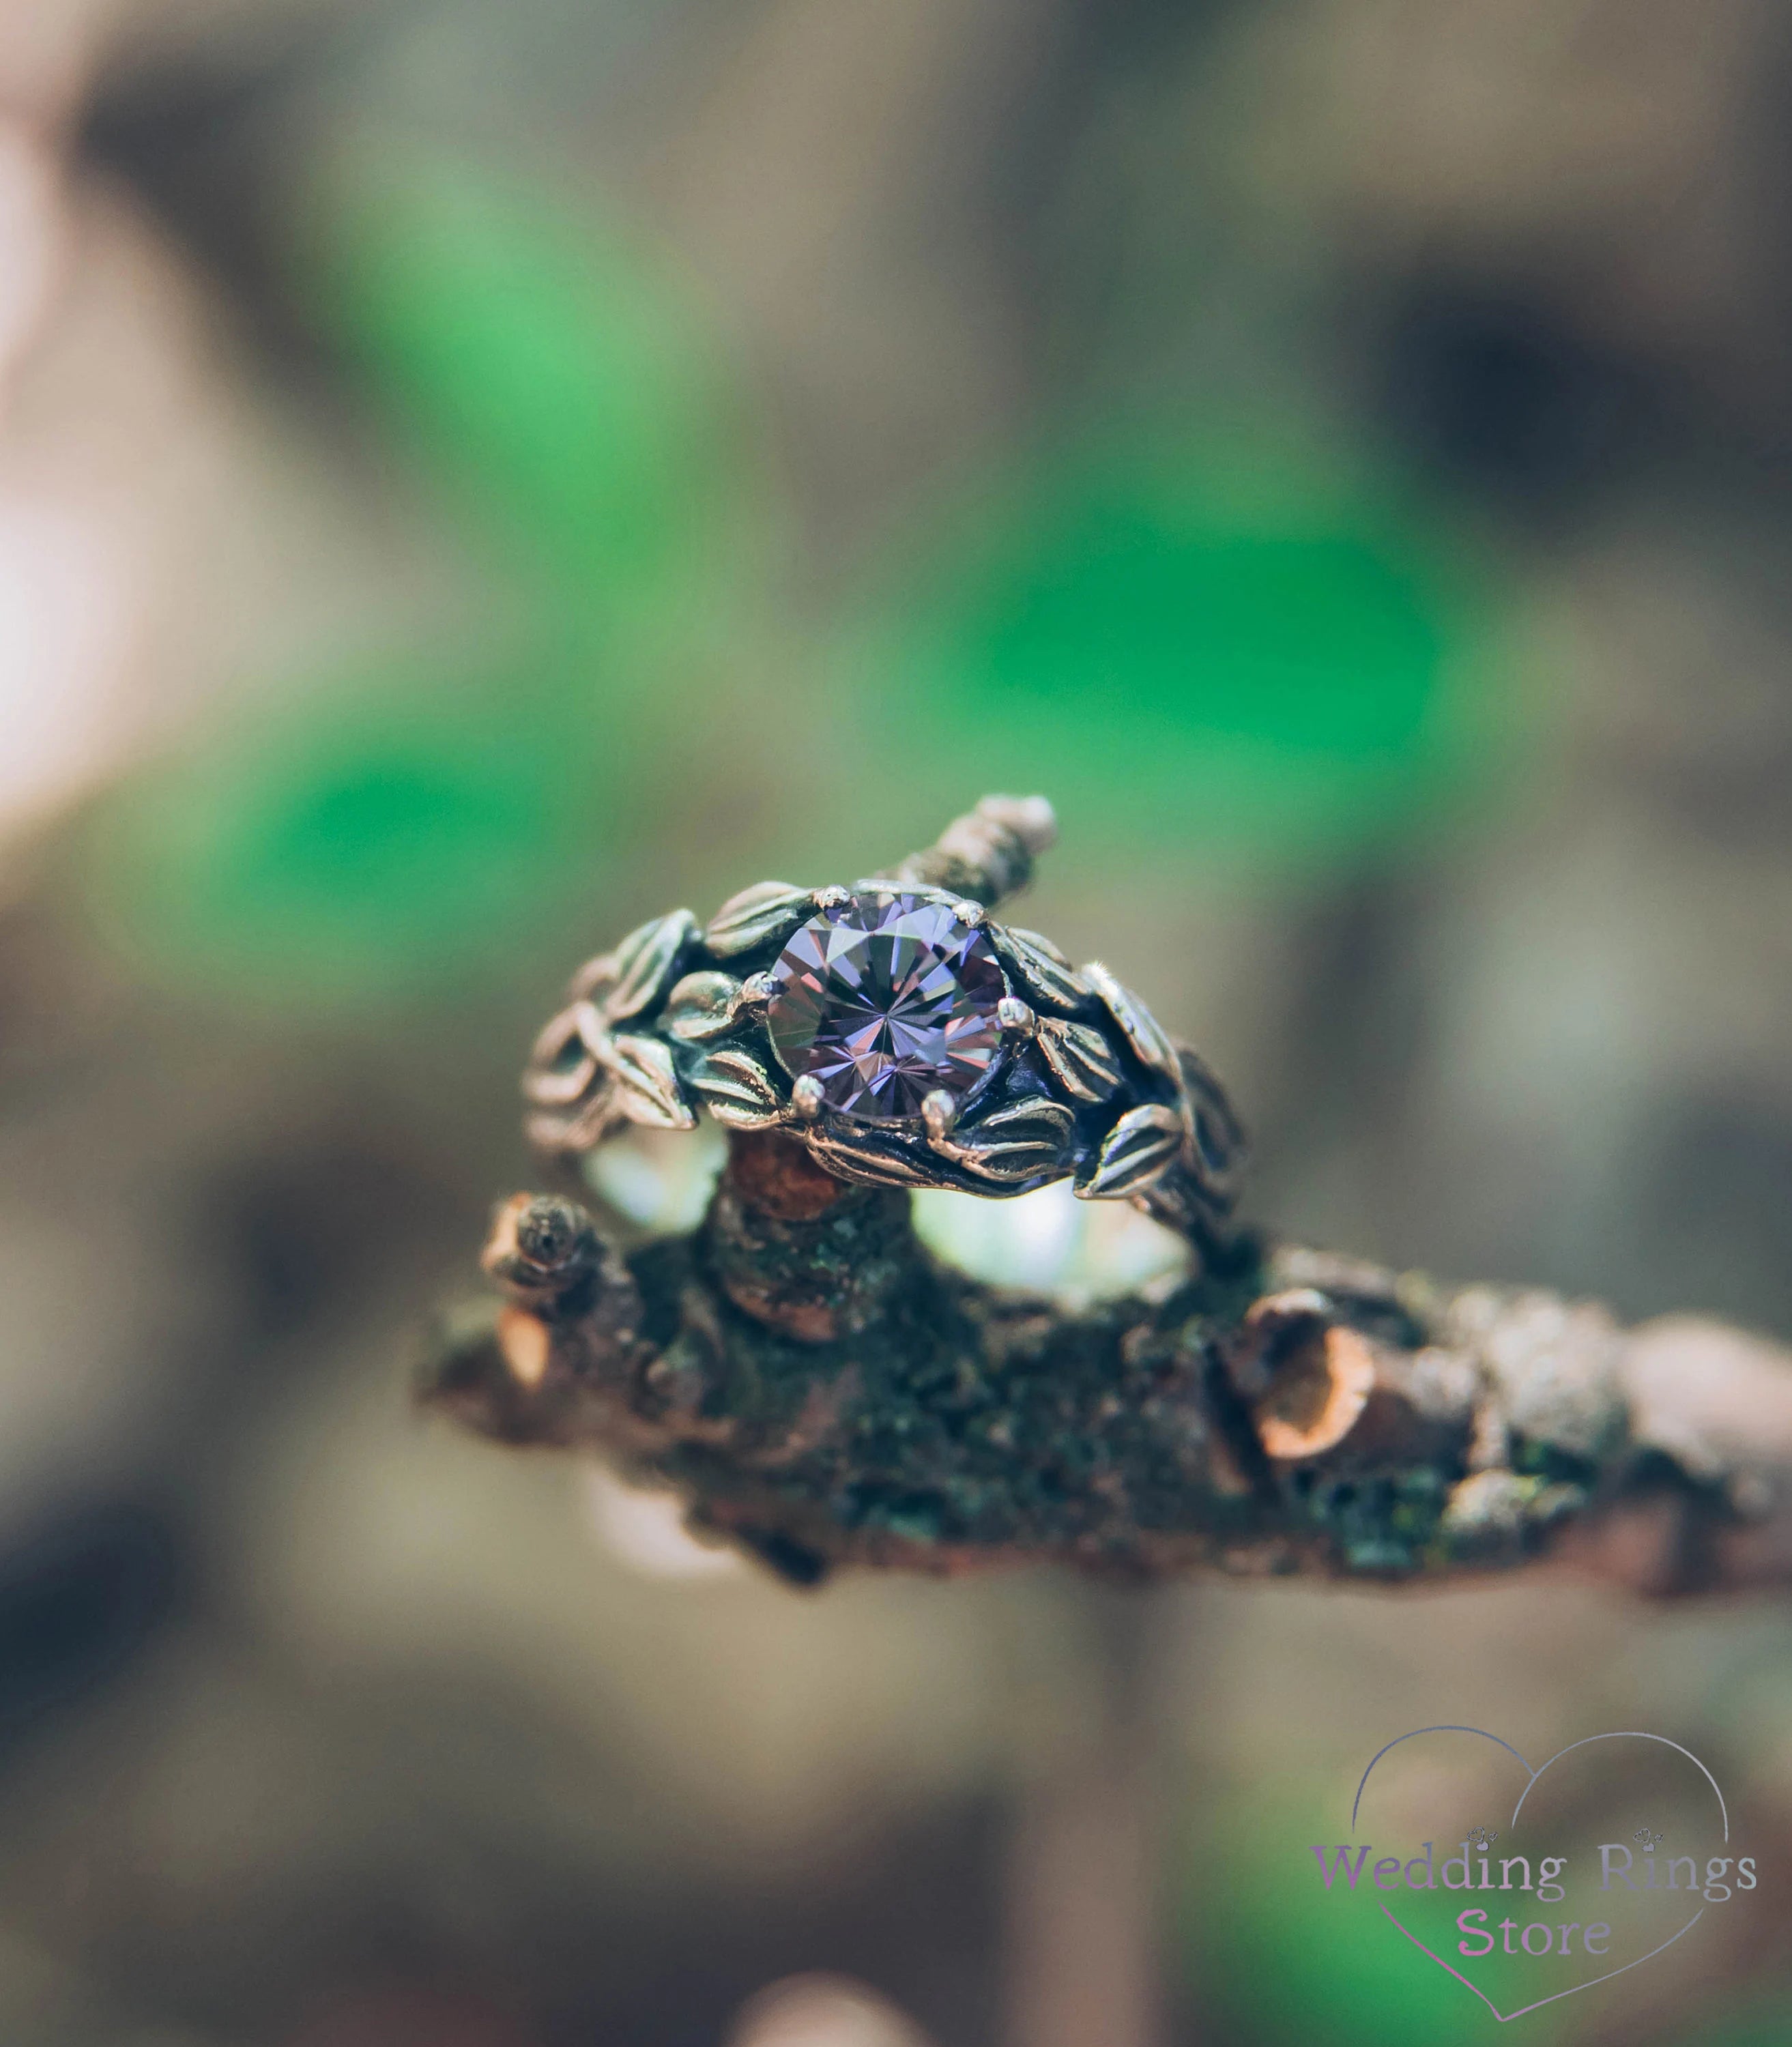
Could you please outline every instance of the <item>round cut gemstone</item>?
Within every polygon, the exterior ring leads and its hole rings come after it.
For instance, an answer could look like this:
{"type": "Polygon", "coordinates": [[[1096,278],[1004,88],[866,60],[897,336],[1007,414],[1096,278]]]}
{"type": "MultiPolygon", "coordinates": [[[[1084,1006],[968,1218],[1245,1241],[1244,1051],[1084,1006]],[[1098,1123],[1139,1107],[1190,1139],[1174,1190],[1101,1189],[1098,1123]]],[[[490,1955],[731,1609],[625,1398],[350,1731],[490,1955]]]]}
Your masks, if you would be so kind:
{"type": "Polygon", "coordinates": [[[962,1097],[987,1073],[1000,1043],[997,1008],[1006,991],[1002,973],[985,934],[961,920],[947,904],[903,892],[866,890],[825,910],[794,934],[771,972],[767,1023],[776,1054],[792,1076],[813,1075],[832,1109],[868,1120],[918,1117],[926,1095],[939,1088],[962,1097]]]}

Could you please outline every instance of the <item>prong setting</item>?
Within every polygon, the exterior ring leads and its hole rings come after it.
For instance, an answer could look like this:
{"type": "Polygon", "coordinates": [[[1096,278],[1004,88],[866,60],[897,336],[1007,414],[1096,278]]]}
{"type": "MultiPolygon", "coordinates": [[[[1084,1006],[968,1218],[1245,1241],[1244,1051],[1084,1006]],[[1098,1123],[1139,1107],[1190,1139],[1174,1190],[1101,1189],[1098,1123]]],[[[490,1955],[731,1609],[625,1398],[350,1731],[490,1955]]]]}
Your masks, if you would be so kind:
{"type": "Polygon", "coordinates": [[[767,880],[732,896],[704,927],[684,911],[657,920],[581,969],[563,1011],[535,1045],[524,1083],[532,1140],[560,1154],[590,1150],[626,1120],[660,1128],[691,1128],[700,1110],[737,1132],[785,1127],[834,1178],[875,1186],[948,1186],[989,1195],[1016,1194],[1067,1176],[1085,1198],[1127,1198],[1174,1226],[1195,1232],[1222,1221],[1235,1197],[1244,1139],[1225,1097],[1194,1054],[1170,1042],[1142,1004],[1099,965],[1078,973],[1047,939],[995,921],[1000,900],[1024,884],[1053,828],[1043,800],[989,798],[923,853],[858,884],[808,888],[767,880]]]}

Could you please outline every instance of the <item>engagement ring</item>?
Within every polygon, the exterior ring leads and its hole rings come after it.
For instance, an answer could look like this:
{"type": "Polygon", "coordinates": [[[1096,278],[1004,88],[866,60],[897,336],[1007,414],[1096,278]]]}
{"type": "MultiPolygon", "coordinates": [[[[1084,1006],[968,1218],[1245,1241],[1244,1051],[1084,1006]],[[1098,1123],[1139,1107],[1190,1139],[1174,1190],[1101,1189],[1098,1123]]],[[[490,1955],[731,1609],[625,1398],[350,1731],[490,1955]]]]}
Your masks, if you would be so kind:
{"type": "Polygon", "coordinates": [[[1046,800],[992,796],[887,876],[816,890],[764,881],[730,899],[706,924],[682,908],[646,924],[575,975],[566,1004],[538,1038],[524,1079],[532,1141],[556,1153],[586,1152],[629,1122],[677,1131],[694,1128],[701,1110],[733,1131],[780,1130],[803,1143],[825,1171],[845,1181],[1012,1197],[1069,1176],[1086,1199],[1128,1199],[1186,1235],[1204,1235],[1230,1210],[1244,1156],[1242,1132],[1220,1085],[1194,1051],[1171,1042],[1141,1001],[1097,962],[1076,969],[1050,941],[989,914],[1029,877],[1034,859],[1056,836],[1046,800]]]}

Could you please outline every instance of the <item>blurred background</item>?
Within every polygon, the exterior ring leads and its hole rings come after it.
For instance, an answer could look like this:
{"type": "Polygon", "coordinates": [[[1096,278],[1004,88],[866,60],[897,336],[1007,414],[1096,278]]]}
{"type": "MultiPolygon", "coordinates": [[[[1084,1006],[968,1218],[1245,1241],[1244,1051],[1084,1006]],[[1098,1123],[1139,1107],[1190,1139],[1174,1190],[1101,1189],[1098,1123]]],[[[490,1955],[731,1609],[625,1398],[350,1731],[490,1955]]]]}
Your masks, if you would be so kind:
{"type": "MultiPolygon", "coordinates": [[[[1254,1209],[1291,1233],[1385,1260],[1792,1329],[1792,17],[1771,0],[6,0],[0,20],[0,2030],[6,2047],[1101,2047],[1458,2039],[1490,2019],[1403,1943],[1364,1943],[1296,1872],[1384,1739],[1434,1720],[1489,1726],[1534,1756],[1613,1724],[1659,1729],[1711,1763],[1771,1882],[1792,1850],[1792,1625],[1765,1604],[1669,1610],[1554,1584],[1413,1599],[1238,1586],[1105,1594],[1043,1575],[943,1585],[860,1577],[804,1596],[687,1542],[669,1507],[560,1460],[512,1456],[415,1417],[407,1385],[435,1305],[470,1287],[488,1203],[527,1183],[515,1074],[571,966],[647,915],[763,876],[832,880],[893,860],[990,787],[1047,792],[1064,829],[1024,919],[1113,964],[1227,1075],[1259,1136],[1254,1209]]],[[[1772,1894],[1538,2036],[1727,2047],[1786,2041],[1792,1919],[1772,1894]]],[[[979,1254],[1031,1279],[1054,1228],[979,1254]]]]}

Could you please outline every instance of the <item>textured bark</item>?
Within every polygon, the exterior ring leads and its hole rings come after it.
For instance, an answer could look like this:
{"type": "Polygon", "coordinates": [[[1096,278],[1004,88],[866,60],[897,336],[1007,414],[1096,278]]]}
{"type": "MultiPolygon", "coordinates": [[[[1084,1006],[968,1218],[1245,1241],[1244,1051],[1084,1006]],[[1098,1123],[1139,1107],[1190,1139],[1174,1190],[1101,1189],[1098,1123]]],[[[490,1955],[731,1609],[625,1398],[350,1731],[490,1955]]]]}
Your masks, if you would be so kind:
{"type": "Polygon", "coordinates": [[[1144,1581],[1202,1571],[1384,1581],[1443,1581],[1548,1560],[1656,1592],[1745,1587],[1792,1578],[1792,1357],[1733,1329],[1685,1318],[1624,1331],[1603,1309],[1527,1290],[1458,1288],[1240,1234],[1173,1290],[1078,1310],[976,1283],[940,1265],[914,1236],[905,1194],[838,1184],[785,1138],[738,1137],[706,1221],[693,1235],[617,1253],[575,1202],[520,1194],[499,1211],[484,1262],[510,1299],[447,1336],[424,1382],[428,1402],[501,1441],[598,1450],[686,1495],[693,1528],[731,1538],[799,1583],[850,1562],[942,1572],[1039,1561],[1144,1581]]]}

